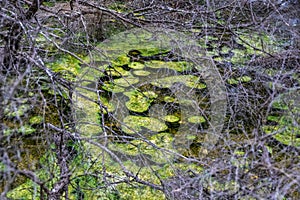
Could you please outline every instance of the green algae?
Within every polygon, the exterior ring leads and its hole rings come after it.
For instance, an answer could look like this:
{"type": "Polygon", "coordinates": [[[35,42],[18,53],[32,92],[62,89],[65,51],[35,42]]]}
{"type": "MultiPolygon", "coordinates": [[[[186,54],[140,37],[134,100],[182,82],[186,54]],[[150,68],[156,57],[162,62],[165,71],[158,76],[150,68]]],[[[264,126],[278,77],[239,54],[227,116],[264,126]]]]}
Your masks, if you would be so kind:
{"type": "MultiPolygon", "coordinates": [[[[267,120],[272,122],[276,122],[276,125],[265,125],[263,128],[266,134],[272,134],[274,138],[283,144],[293,146],[300,147],[300,129],[298,125],[300,123],[300,119],[299,115],[300,111],[299,105],[293,99],[289,99],[289,101],[285,100],[284,101],[284,96],[282,96],[283,99],[279,99],[275,101],[272,103],[272,107],[284,111],[283,115],[279,116],[275,116],[271,115],[267,116],[267,120]]],[[[297,96],[294,97],[297,98],[297,96]]]]}
{"type": "Polygon", "coordinates": [[[164,120],[171,123],[178,122],[180,121],[180,118],[174,115],[166,115],[165,117],[164,115],[164,120]]]}
{"type": "Polygon", "coordinates": [[[34,116],[30,118],[29,121],[30,124],[39,124],[43,122],[43,120],[44,120],[42,116],[34,116]]]}
{"type": "Polygon", "coordinates": [[[175,98],[170,96],[165,96],[164,99],[164,101],[168,103],[175,102],[175,98]]]}
{"type": "Polygon", "coordinates": [[[142,49],[138,49],[142,54],[142,56],[151,56],[159,54],[161,54],[169,52],[169,50],[158,48],[140,48],[142,49]]]}
{"type": "Polygon", "coordinates": [[[129,87],[139,82],[139,78],[137,77],[131,76],[127,76],[129,77],[123,77],[116,79],[114,79],[113,83],[116,85],[124,87],[129,87]]]}
{"type": "Polygon", "coordinates": [[[171,145],[171,144],[174,139],[170,133],[166,132],[162,132],[162,133],[155,134],[150,137],[149,140],[151,142],[157,146],[158,147],[162,148],[166,148],[166,147],[171,145]]]}
{"type": "Polygon", "coordinates": [[[230,79],[227,79],[227,83],[231,84],[232,85],[238,84],[240,82],[237,80],[232,78],[228,78],[230,79]]]}
{"type": "Polygon", "coordinates": [[[126,55],[121,55],[119,56],[115,59],[112,61],[112,65],[115,66],[122,66],[126,64],[129,64],[130,60],[130,58],[126,55]]]}
{"type": "Polygon", "coordinates": [[[18,132],[23,134],[26,135],[32,134],[32,133],[36,132],[36,129],[33,128],[29,125],[23,125],[25,126],[21,126],[18,130],[18,132]]]}
{"type": "Polygon", "coordinates": [[[125,88],[115,84],[115,83],[110,82],[110,83],[107,82],[103,84],[102,89],[103,89],[109,92],[120,93],[125,91],[125,88]]]}
{"type": "Polygon", "coordinates": [[[126,87],[129,87],[139,82],[139,78],[138,77],[130,76],[124,76],[126,77],[117,78],[110,82],[106,82],[102,85],[102,89],[107,90],[105,91],[117,93],[124,92],[126,87]]]}
{"type": "Polygon", "coordinates": [[[287,145],[291,146],[300,147],[300,141],[299,134],[300,136],[300,131],[299,127],[287,126],[281,124],[279,125],[272,125],[274,126],[268,125],[263,127],[264,132],[267,134],[274,135],[273,137],[281,143],[287,145]]]}
{"type": "Polygon", "coordinates": [[[145,68],[145,64],[144,64],[137,62],[131,62],[128,66],[133,69],[141,69],[145,68]]]}
{"type": "Polygon", "coordinates": [[[30,105],[26,104],[23,104],[21,105],[16,108],[12,108],[6,107],[4,111],[4,115],[10,117],[19,117],[25,115],[25,113],[27,113],[30,109],[30,105]]]}
{"type": "Polygon", "coordinates": [[[195,89],[205,89],[206,87],[206,85],[205,84],[200,82],[200,77],[199,77],[192,75],[179,75],[177,76],[170,76],[152,81],[151,82],[152,85],[162,88],[169,88],[175,83],[176,83],[180,82],[184,84],[188,87],[195,89]]]}
{"type": "Polygon", "coordinates": [[[251,81],[252,79],[251,77],[247,76],[244,76],[236,78],[231,78],[227,79],[227,83],[232,84],[230,85],[235,85],[241,83],[246,83],[251,81]]]}
{"type": "Polygon", "coordinates": [[[107,112],[111,113],[111,112],[115,111],[115,105],[113,105],[113,103],[109,101],[106,97],[100,96],[101,107],[102,106],[106,108],[101,111],[103,114],[107,114],[107,112]]]}
{"type": "Polygon", "coordinates": [[[80,64],[81,62],[77,59],[70,55],[67,55],[63,56],[55,62],[47,64],[47,66],[55,72],[59,73],[65,78],[72,81],[76,79],[76,75],[77,76],[80,74],[81,70],[80,64]]]}
{"type": "Polygon", "coordinates": [[[238,78],[237,79],[237,80],[243,83],[246,83],[251,81],[253,79],[251,77],[247,76],[243,76],[238,78]]]}
{"type": "Polygon", "coordinates": [[[188,71],[192,70],[193,66],[192,64],[184,61],[176,62],[170,62],[160,61],[152,60],[154,61],[145,62],[145,65],[148,67],[155,69],[166,68],[172,70],[178,71],[179,72],[188,71]]]}
{"type": "Polygon", "coordinates": [[[202,116],[193,116],[188,118],[188,122],[196,124],[198,123],[202,123],[206,122],[206,119],[202,116]]]}
{"type": "Polygon", "coordinates": [[[125,70],[121,67],[113,67],[112,69],[108,69],[106,70],[107,74],[109,74],[111,76],[130,76],[131,74],[130,72],[125,70]]]}
{"type": "Polygon", "coordinates": [[[279,121],[281,117],[279,116],[273,116],[269,115],[267,118],[268,121],[279,122],[279,121]]]}
{"type": "Polygon", "coordinates": [[[141,70],[137,70],[133,71],[133,74],[137,76],[149,76],[151,73],[149,71],[141,70]]]}
{"type": "Polygon", "coordinates": [[[141,113],[146,111],[150,108],[149,107],[153,101],[157,96],[153,91],[141,92],[134,90],[130,90],[132,91],[124,92],[125,93],[123,94],[129,97],[129,101],[126,102],[126,107],[130,110],[132,111],[141,113]]]}
{"type": "Polygon", "coordinates": [[[140,144],[135,144],[137,143],[133,141],[130,143],[109,143],[109,146],[108,146],[110,150],[121,152],[125,156],[129,155],[130,156],[136,156],[140,154],[142,149],[140,147],[142,143],[143,142],[139,141],[140,144]]]}
{"type": "Polygon", "coordinates": [[[161,132],[167,130],[168,127],[162,122],[159,120],[155,118],[145,117],[141,116],[137,116],[129,115],[123,121],[125,125],[122,125],[122,129],[125,133],[130,134],[134,134],[142,130],[142,127],[154,132],[161,132]]]}

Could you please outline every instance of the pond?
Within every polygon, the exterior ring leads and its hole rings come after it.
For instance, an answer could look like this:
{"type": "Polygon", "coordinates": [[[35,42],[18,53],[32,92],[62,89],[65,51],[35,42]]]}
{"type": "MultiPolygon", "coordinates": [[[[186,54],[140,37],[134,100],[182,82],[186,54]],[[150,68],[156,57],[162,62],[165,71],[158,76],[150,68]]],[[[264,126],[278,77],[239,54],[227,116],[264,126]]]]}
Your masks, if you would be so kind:
{"type": "MultiPolygon", "coordinates": [[[[272,72],[263,74],[250,68],[244,68],[240,65],[246,61],[245,54],[261,54],[238,44],[236,49],[223,48],[221,52],[204,52],[193,46],[193,41],[172,32],[168,36],[140,30],[136,32],[131,30],[110,39],[99,46],[104,52],[96,52],[86,60],[95,68],[83,68],[84,75],[81,79],[81,87],[78,91],[93,99],[98,100],[96,104],[78,96],[78,119],[81,123],[77,126],[78,130],[84,134],[88,133],[94,136],[107,135],[109,139],[104,141],[108,148],[123,161],[125,167],[136,172],[141,170],[140,177],[158,184],[160,180],[165,180],[167,184],[178,171],[190,170],[201,175],[206,169],[206,164],[212,164],[217,159],[228,160],[241,168],[248,168],[245,160],[241,161],[239,155],[244,155],[246,146],[251,145],[253,137],[252,133],[256,128],[260,115],[268,115],[263,128],[266,135],[270,134],[273,139],[265,143],[270,153],[278,150],[278,144],[283,145],[294,147],[297,153],[300,145],[299,132],[299,127],[293,127],[291,120],[287,120],[286,114],[283,110],[286,105],[279,97],[276,101],[266,102],[272,92],[271,79],[267,79],[272,72]],[[238,157],[234,161],[223,150],[227,151],[225,143],[229,141],[237,145],[233,155],[238,157]],[[199,61],[197,56],[205,58],[208,54],[214,58],[216,65],[204,59],[199,61]],[[289,129],[273,136],[274,130],[278,130],[281,126],[289,129]],[[271,117],[276,109],[282,111],[279,117],[271,117]],[[217,69],[212,77],[208,72],[210,68],[217,69]],[[181,44],[176,46],[173,39],[181,40],[181,44]],[[197,51],[197,53],[186,50],[186,46],[197,51]],[[213,126],[215,133],[211,135],[213,126]],[[235,109],[235,114],[229,109],[235,109]],[[230,108],[225,107],[229,102],[230,108]]],[[[224,184],[218,179],[213,181],[216,191],[230,190],[234,193],[240,186],[235,181],[224,184]]],[[[288,118],[299,120],[299,96],[295,92],[290,106],[295,108],[294,115],[288,118]]],[[[87,145],[88,149],[94,153],[96,158],[99,153],[87,145]]],[[[201,42],[196,44],[202,49],[206,47],[201,42]]],[[[121,190],[129,191],[129,188],[120,186],[121,190]]],[[[294,82],[299,82],[299,77],[295,76],[294,82]]],[[[249,37],[242,39],[251,41],[249,37]]]]}
{"type": "MultiPolygon", "coordinates": [[[[230,196],[240,190],[243,181],[249,185],[268,185],[268,175],[263,168],[251,165],[251,161],[261,158],[267,151],[281,166],[288,165],[285,161],[286,156],[299,155],[300,138],[299,125],[299,95],[297,90],[290,89],[272,97],[274,87],[284,87],[278,82],[274,86],[272,76],[279,72],[274,69],[262,71],[258,66],[244,67],[245,62],[263,53],[244,46],[238,39],[234,49],[224,46],[220,48],[216,47],[217,38],[209,38],[209,45],[203,40],[196,42],[184,34],[168,30],[148,30],[134,29],[120,34],[102,43],[81,63],[68,56],[63,57],[60,63],[49,64],[51,68],[64,76],[70,73],[77,76],[73,79],[76,89],[73,94],[76,131],[83,138],[78,145],[83,152],[69,164],[74,168],[70,190],[70,197],[75,199],[76,187],[81,187],[87,199],[104,198],[104,190],[112,194],[115,190],[124,199],[164,199],[166,195],[176,195],[177,186],[192,183],[209,189],[213,194],[222,193],[230,196]],[[171,194],[166,194],[147,186],[125,183],[130,182],[124,173],[125,168],[142,180],[159,185],[163,183],[171,194]],[[106,174],[106,183],[94,176],[100,172],[106,174]],[[241,173],[240,182],[230,177],[232,173],[241,173]],[[97,191],[91,192],[90,187],[96,187],[97,191]],[[261,135],[255,135],[261,127],[261,135]],[[260,139],[263,145],[255,140],[260,139]],[[112,183],[110,187],[106,187],[108,183],[112,183]],[[114,185],[115,181],[121,184],[114,185]],[[84,162],[87,157],[89,162],[84,162]]],[[[32,151],[31,162],[39,161],[43,163],[55,157],[51,149],[40,155],[32,151]]],[[[259,49],[262,36],[253,34],[252,37],[241,36],[243,40],[251,43],[259,49]]],[[[271,51],[274,46],[274,41],[264,35],[264,47],[271,51]]],[[[16,193],[35,184],[22,184],[11,192],[16,193]]],[[[200,195],[200,191],[184,190],[193,197],[200,195]]],[[[300,84],[299,74],[294,74],[292,81],[300,84]]],[[[262,186],[260,193],[273,188],[262,186]]],[[[33,116],[30,123],[35,123],[39,118],[33,116]]],[[[23,141],[29,146],[31,142],[23,141]]]]}

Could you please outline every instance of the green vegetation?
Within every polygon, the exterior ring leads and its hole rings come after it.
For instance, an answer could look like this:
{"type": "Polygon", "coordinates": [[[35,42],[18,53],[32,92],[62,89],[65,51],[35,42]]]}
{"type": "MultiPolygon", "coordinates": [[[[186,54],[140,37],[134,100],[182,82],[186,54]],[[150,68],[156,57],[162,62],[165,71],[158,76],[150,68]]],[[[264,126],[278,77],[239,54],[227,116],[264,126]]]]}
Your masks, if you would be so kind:
{"type": "Polygon", "coordinates": [[[64,55],[66,56],[61,56],[57,61],[48,64],[49,68],[56,72],[60,74],[65,78],[69,80],[75,80],[78,75],[79,75],[81,67],[80,66],[80,61],[70,55],[64,55]]]}
{"type": "MultiPolygon", "coordinates": [[[[298,126],[300,122],[299,113],[300,115],[300,109],[297,104],[297,99],[293,99],[285,100],[285,96],[290,95],[288,94],[283,94],[280,98],[272,103],[273,108],[275,108],[283,111],[283,115],[276,115],[278,116],[268,115],[267,120],[271,122],[276,123],[276,125],[268,125],[264,126],[264,130],[267,134],[271,134],[277,140],[283,144],[291,146],[300,147],[300,130],[298,126]]],[[[295,97],[298,98],[297,94],[295,97]]]]}
{"type": "Polygon", "coordinates": [[[198,123],[202,123],[206,122],[205,118],[202,116],[193,116],[188,118],[188,122],[197,124],[198,123]]]}
{"type": "Polygon", "coordinates": [[[72,200],[95,199],[113,200],[132,199],[299,199],[299,151],[300,143],[299,72],[299,46],[297,39],[298,17],[293,25],[289,5],[299,5],[288,1],[274,4],[251,1],[240,2],[236,1],[215,1],[212,7],[208,1],[150,1],[118,1],[47,1],[39,5],[40,1],[6,1],[0,11],[0,27],[4,37],[0,41],[3,52],[0,74],[0,112],[2,121],[0,125],[0,190],[1,197],[12,199],[48,199],[51,193],[56,193],[55,199],[67,198],[72,200]],[[226,106],[218,106],[221,100],[226,106]]]}
{"type": "Polygon", "coordinates": [[[137,76],[147,76],[151,74],[149,71],[141,70],[137,70],[133,71],[133,74],[137,76]]]}
{"type": "Polygon", "coordinates": [[[126,105],[129,110],[136,112],[143,112],[147,111],[150,105],[153,101],[153,99],[157,97],[157,96],[154,92],[150,91],[146,92],[140,92],[133,90],[132,91],[124,92],[124,96],[125,95],[129,97],[129,101],[126,102],[126,105]]]}
{"type": "Polygon", "coordinates": [[[165,121],[173,123],[175,122],[179,122],[180,118],[176,116],[172,115],[167,115],[164,117],[165,121]]]}
{"type": "Polygon", "coordinates": [[[146,66],[144,64],[137,62],[131,62],[129,65],[130,68],[135,69],[142,69],[146,66]]]}
{"type": "Polygon", "coordinates": [[[252,79],[251,77],[247,76],[244,76],[236,78],[231,78],[227,79],[227,82],[232,85],[242,83],[246,83],[251,81],[252,79]]]}
{"type": "Polygon", "coordinates": [[[192,69],[193,65],[187,62],[168,62],[158,61],[152,60],[154,61],[146,62],[145,61],[145,65],[148,67],[156,69],[163,68],[165,68],[169,70],[174,70],[179,72],[188,71],[192,69]]]}
{"type": "Polygon", "coordinates": [[[200,78],[196,76],[190,75],[183,75],[179,76],[170,76],[152,81],[151,84],[158,87],[165,88],[169,88],[174,84],[179,82],[182,83],[191,88],[199,89],[203,89],[207,87],[206,86],[204,83],[200,83],[200,78]]]}
{"type": "Polygon", "coordinates": [[[142,130],[141,128],[143,127],[148,129],[151,131],[156,132],[160,132],[164,131],[168,128],[164,123],[157,119],[148,117],[136,116],[132,116],[130,115],[125,118],[123,122],[126,124],[122,126],[122,130],[126,133],[131,134],[135,134],[142,130]]]}

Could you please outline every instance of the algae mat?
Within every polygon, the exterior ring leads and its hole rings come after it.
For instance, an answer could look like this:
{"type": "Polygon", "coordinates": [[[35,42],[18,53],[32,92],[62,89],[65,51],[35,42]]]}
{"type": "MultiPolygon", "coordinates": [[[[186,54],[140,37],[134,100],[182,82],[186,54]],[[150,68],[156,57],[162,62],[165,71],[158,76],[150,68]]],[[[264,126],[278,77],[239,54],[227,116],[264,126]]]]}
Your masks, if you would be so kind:
{"type": "MultiPolygon", "coordinates": [[[[190,92],[194,88],[202,89],[207,88],[209,92],[211,108],[209,125],[207,137],[204,142],[207,150],[211,149],[220,136],[225,116],[227,101],[225,87],[220,75],[213,62],[209,57],[206,57],[204,52],[198,44],[190,38],[183,34],[172,30],[168,30],[148,27],[147,29],[133,29],[117,35],[105,41],[98,46],[99,51],[94,51],[85,61],[89,64],[82,69],[82,73],[78,77],[77,86],[74,98],[78,132],[83,135],[90,136],[105,132],[102,128],[100,121],[101,115],[114,110],[114,116],[118,121],[122,122],[129,112],[128,105],[132,104],[125,101],[119,94],[125,91],[129,92],[138,85],[150,83],[154,85],[160,85],[165,84],[164,88],[176,82],[187,79],[186,84],[191,90],[186,89],[180,92],[175,91],[177,100],[184,102],[188,95],[193,96],[189,99],[197,99],[194,93],[190,92]],[[152,61],[140,62],[132,62],[127,52],[137,49],[145,56],[162,53],[169,51],[174,53],[179,57],[184,58],[186,62],[182,62],[178,65],[171,62],[152,61]],[[110,76],[121,76],[114,83],[104,86],[111,91],[111,100],[103,99],[100,94],[102,89],[99,88],[99,78],[107,76],[107,68],[115,68],[111,71],[110,76]],[[196,76],[183,76],[176,81],[176,76],[172,76],[173,71],[180,72],[188,69],[190,65],[185,63],[192,63],[194,67],[198,72],[197,76],[201,76],[204,80],[203,83],[196,83],[196,76]],[[133,70],[129,72],[119,67],[127,65],[133,70]],[[142,71],[133,71],[143,69],[144,75],[140,75],[142,71]],[[155,73],[150,71],[156,69],[155,73]]],[[[201,114],[197,106],[182,106],[181,111],[183,119],[192,113],[196,116],[200,116],[201,114]]],[[[182,130],[179,132],[184,132],[185,126],[181,126],[182,130]]]]}

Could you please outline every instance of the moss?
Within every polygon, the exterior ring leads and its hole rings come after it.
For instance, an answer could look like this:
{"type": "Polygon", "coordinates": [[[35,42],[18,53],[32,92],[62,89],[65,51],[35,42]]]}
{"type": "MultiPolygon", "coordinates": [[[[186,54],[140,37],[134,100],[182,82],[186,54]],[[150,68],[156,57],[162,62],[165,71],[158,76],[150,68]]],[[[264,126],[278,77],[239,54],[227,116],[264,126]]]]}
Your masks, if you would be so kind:
{"type": "MultiPolygon", "coordinates": [[[[125,31],[114,35],[108,40],[98,45],[99,50],[100,49],[104,49],[108,51],[114,51],[120,56],[120,52],[127,53],[131,50],[134,49],[142,49],[139,47],[143,46],[143,49],[156,49],[161,46],[160,41],[152,40],[148,40],[152,37],[152,33],[146,30],[134,29],[130,29],[129,31],[125,31]]],[[[108,53],[112,54],[112,52],[108,53]]]]}
{"type": "Polygon", "coordinates": [[[7,129],[3,130],[3,135],[6,136],[7,136],[13,133],[14,131],[15,130],[8,128],[10,129],[7,129]]]}
{"type": "Polygon", "coordinates": [[[189,88],[200,89],[205,89],[206,87],[207,86],[203,83],[199,83],[200,78],[196,76],[189,75],[185,75],[187,76],[184,76],[184,80],[186,78],[185,82],[186,86],[191,87],[189,88]]]}
{"type": "Polygon", "coordinates": [[[273,154],[273,148],[269,146],[265,146],[270,154],[273,154]]]}
{"type": "Polygon", "coordinates": [[[142,130],[142,127],[149,129],[150,131],[157,132],[161,132],[167,130],[168,127],[162,122],[159,120],[155,118],[146,117],[140,116],[135,116],[129,115],[123,121],[126,126],[124,125],[122,126],[122,130],[127,133],[130,134],[134,134],[142,130]]]}
{"type": "MultiPolygon", "coordinates": [[[[138,199],[157,200],[165,200],[166,198],[163,192],[162,191],[154,190],[154,189],[150,187],[137,184],[138,185],[132,185],[125,183],[121,184],[120,184],[116,187],[120,193],[120,199],[128,200],[131,199],[138,199]]],[[[139,175],[145,176],[143,175],[145,175],[149,177],[151,173],[151,171],[147,170],[147,172],[145,172],[145,169],[140,169],[139,175]]]]}
{"type": "Polygon", "coordinates": [[[113,1],[113,3],[110,3],[108,7],[109,8],[117,12],[121,13],[125,13],[130,12],[129,8],[130,7],[126,6],[126,2],[120,1],[113,1]]]}
{"type": "Polygon", "coordinates": [[[270,53],[275,51],[277,50],[279,50],[275,48],[279,45],[274,43],[278,43],[278,41],[275,41],[274,38],[272,38],[266,34],[260,33],[261,34],[251,33],[252,34],[246,33],[241,33],[240,32],[239,37],[237,40],[238,43],[245,43],[245,42],[251,45],[252,46],[248,46],[247,44],[246,48],[247,48],[245,53],[252,54],[262,54],[262,52],[257,50],[258,49],[262,49],[265,51],[270,53]]]}
{"type": "Polygon", "coordinates": [[[126,76],[116,79],[115,78],[113,82],[105,82],[102,87],[105,90],[109,92],[120,93],[120,92],[124,92],[126,87],[129,87],[139,82],[139,79],[140,78],[129,75],[131,76],[126,76]]]}

